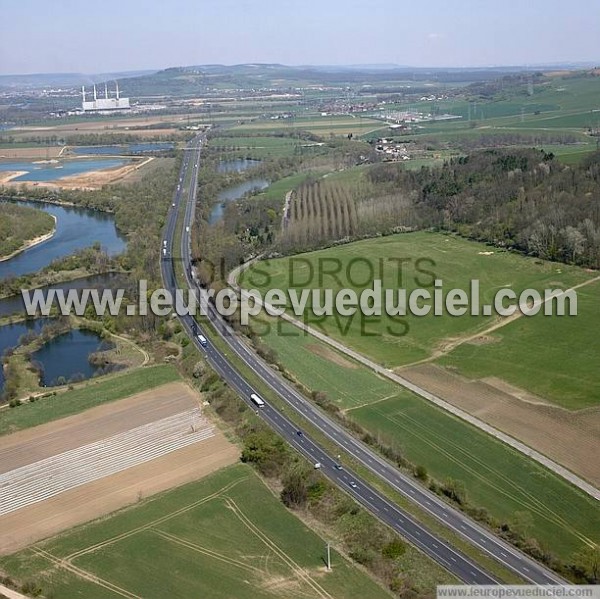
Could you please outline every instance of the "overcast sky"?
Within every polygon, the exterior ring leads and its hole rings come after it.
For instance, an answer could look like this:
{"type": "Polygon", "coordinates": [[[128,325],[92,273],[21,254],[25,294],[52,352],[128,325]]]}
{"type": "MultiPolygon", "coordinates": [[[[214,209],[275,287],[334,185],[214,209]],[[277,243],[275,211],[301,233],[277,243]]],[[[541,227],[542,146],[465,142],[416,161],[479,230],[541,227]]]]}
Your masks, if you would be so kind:
{"type": "Polygon", "coordinates": [[[288,64],[358,64],[391,63],[415,66],[466,66],[519,65],[576,61],[600,62],[600,1],[593,0],[423,0],[103,0],[0,0],[0,73],[77,72],[93,73],[215,63],[273,62],[288,64]]]}

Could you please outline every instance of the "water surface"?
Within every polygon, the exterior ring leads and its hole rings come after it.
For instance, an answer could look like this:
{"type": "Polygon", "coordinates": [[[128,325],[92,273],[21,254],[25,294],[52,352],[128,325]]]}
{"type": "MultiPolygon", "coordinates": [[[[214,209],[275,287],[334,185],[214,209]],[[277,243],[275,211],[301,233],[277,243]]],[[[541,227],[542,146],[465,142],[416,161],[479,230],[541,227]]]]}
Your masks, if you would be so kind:
{"type": "MultiPolygon", "coordinates": [[[[76,279],[72,281],[53,285],[44,286],[39,289],[46,295],[47,291],[51,289],[61,289],[65,291],[72,289],[97,289],[101,292],[105,289],[111,289],[115,290],[124,286],[127,282],[127,276],[120,273],[104,273],[106,274],[93,275],[76,279]]],[[[23,314],[25,311],[25,305],[21,294],[16,295],[0,299],[0,317],[16,314],[23,314]]]]}
{"type": "Polygon", "coordinates": [[[83,208],[68,207],[36,202],[18,201],[23,205],[43,210],[55,216],[57,220],[56,232],[52,238],[25,251],[6,261],[0,262],[0,279],[10,276],[18,276],[39,271],[54,260],[71,254],[76,251],[92,245],[97,241],[110,255],[116,255],[124,251],[126,245],[125,240],[118,232],[114,223],[113,215],[83,208]]]}
{"type": "Polygon", "coordinates": [[[267,180],[259,178],[255,178],[225,189],[220,192],[217,196],[218,200],[212,210],[208,220],[209,224],[213,224],[220,220],[223,216],[225,207],[228,202],[235,201],[243,197],[245,194],[255,190],[262,190],[269,186],[269,182],[267,180]]]}
{"type": "Polygon", "coordinates": [[[98,159],[86,159],[64,160],[56,162],[13,161],[7,162],[0,162],[0,172],[13,171],[27,171],[27,173],[11,179],[11,181],[35,181],[39,182],[54,181],[60,178],[70,176],[84,174],[88,172],[118,167],[127,163],[128,159],[118,158],[102,158],[98,159]]]}
{"type": "Polygon", "coordinates": [[[110,346],[103,342],[100,336],[93,331],[75,329],[54,338],[30,356],[33,362],[42,367],[41,386],[51,387],[60,384],[59,378],[63,377],[67,382],[75,378],[79,380],[91,378],[99,368],[88,363],[90,354],[110,346]]]}
{"type": "Polygon", "coordinates": [[[75,155],[110,155],[133,154],[139,154],[151,152],[167,151],[174,148],[174,143],[170,142],[143,142],[139,143],[134,143],[118,145],[96,146],[84,146],[72,147],[71,150],[75,155]]]}

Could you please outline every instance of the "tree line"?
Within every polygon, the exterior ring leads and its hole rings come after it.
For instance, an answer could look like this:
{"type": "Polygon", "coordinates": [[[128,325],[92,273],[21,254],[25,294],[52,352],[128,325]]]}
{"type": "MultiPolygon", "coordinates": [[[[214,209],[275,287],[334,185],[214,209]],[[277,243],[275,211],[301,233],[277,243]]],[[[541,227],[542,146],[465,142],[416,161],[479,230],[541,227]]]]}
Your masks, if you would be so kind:
{"type": "MultiPolygon", "coordinates": [[[[345,195],[354,199],[358,225],[352,230],[337,230],[335,222],[339,217],[334,209],[336,199],[325,199],[326,209],[321,208],[314,218],[327,221],[318,225],[306,221],[303,232],[293,228],[280,240],[279,247],[284,251],[303,251],[337,242],[406,230],[425,229],[443,230],[548,260],[574,264],[595,269],[600,268],[600,151],[592,154],[578,166],[567,166],[558,161],[553,154],[533,149],[488,149],[450,160],[440,167],[423,167],[419,170],[406,170],[400,163],[378,163],[367,169],[365,179],[358,184],[346,184],[345,195]]],[[[313,183],[315,190],[297,189],[295,197],[310,197],[310,193],[320,196],[325,192],[323,183],[313,183]]]]}

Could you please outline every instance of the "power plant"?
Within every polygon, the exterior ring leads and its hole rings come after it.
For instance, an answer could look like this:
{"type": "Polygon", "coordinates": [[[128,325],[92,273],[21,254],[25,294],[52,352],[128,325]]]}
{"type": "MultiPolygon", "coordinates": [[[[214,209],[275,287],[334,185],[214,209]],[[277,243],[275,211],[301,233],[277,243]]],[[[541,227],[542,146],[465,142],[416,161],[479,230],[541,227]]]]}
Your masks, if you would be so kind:
{"type": "Polygon", "coordinates": [[[107,84],[104,85],[104,97],[98,97],[96,86],[94,83],[93,88],[93,101],[86,101],[86,91],[85,86],[82,86],[82,110],[85,112],[105,112],[125,110],[130,110],[130,102],[129,98],[121,98],[119,92],[118,82],[115,81],[116,88],[114,97],[109,97],[109,94],[107,84]]]}

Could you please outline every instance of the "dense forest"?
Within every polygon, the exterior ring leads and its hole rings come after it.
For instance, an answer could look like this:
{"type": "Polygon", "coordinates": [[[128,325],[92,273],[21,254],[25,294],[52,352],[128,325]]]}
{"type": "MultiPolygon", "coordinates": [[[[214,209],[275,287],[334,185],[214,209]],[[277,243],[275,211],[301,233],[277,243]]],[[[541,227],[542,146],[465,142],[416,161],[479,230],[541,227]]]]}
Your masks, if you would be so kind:
{"type": "Polygon", "coordinates": [[[384,163],[373,165],[359,184],[330,184],[322,180],[303,185],[293,193],[289,225],[278,241],[279,250],[285,252],[303,251],[337,242],[393,232],[428,228],[447,231],[542,258],[594,268],[600,268],[600,153],[593,154],[579,166],[566,166],[542,150],[482,150],[448,162],[441,167],[407,171],[400,163],[384,163]],[[336,206],[343,199],[348,218],[336,206]]]}
{"type": "Polygon", "coordinates": [[[53,230],[55,225],[53,217],[49,214],[43,211],[2,201],[0,204],[0,258],[7,256],[24,247],[25,243],[38,237],[49,233],[53,230]]]}
{"type": "Polygon", "coordinates": [[[573,167],[562,164],[551,154],[535,150],[515,150],[507,151],[487,150],[456,159],[437,169],[422,169],[418,171],[403,171],[395,165],[378,165],[369,171],[369,178],[379,188],[397,192],[410,198],[415,211],[416,224],[422,227],[433,227],[456,232],[464,236],[517,250],[546,259],[572,263],[593,268],[600,268],[600,153],[595,153],[580,165],[573,167]]]}

